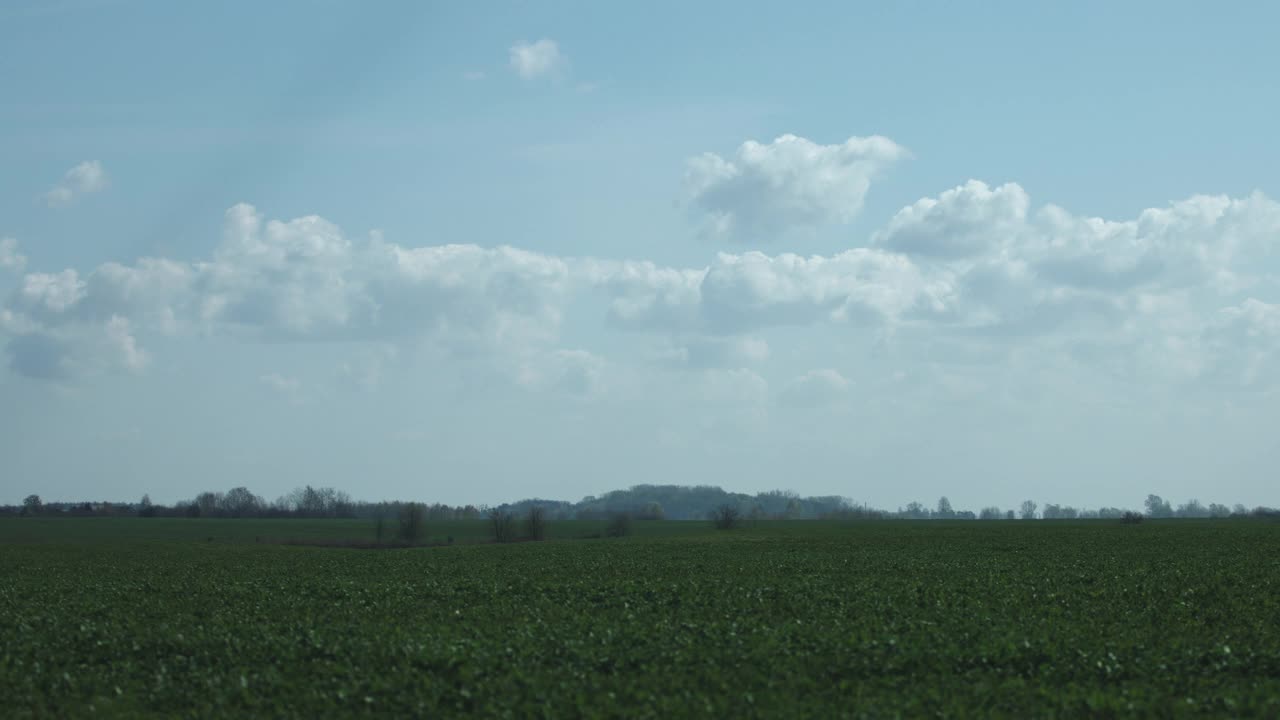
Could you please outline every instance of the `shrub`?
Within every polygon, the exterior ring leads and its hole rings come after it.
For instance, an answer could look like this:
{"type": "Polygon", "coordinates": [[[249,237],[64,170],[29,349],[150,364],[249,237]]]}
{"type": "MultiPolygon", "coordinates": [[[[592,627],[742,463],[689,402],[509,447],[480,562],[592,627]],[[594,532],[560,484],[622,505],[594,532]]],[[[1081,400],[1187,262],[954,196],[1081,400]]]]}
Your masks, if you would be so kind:
{"type": "Polygon", "coordinates": [[[618,512],[610,515],[609,519],[604,531],[605,537],[623,537],[629,535],[631,531],[631,517],[628,513],[618,512]]]}
{"type": "Polygon", "coordinates": [[[524,525],[525,534],[529,539],[539,541],[544,540],[546,536],[546,516],[545,509],[539,506],[531,506],[525,518],[524,525]]]}
{"type": "Polygon", "coordinates": [[[1143,514],[1132,511],[1125,511],[1121,517],[1121,522],[1124,524],[1140,524],[1144,518],[1143,514]]]}
{"type": "Polygon", "coordinates": [[[711,519],[715,528],[723,530],[729,530],[737,528],[741,522],[741,514],[739,509],[736,505],[726,504],[722,504],[711,512],[711,519]]]}

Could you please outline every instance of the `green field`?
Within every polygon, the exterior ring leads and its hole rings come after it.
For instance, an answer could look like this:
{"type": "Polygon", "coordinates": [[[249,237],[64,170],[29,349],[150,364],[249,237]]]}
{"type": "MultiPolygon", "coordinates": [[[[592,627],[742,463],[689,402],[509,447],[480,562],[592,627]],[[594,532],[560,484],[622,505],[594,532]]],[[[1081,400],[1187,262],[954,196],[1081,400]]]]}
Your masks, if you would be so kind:
{"type": "Polygon", "coordinates": [[[770,522],[726,533],[704,523],[638,522],[631,538],[591,539],[603,523],[553,523],[550,542],[485,544],[483,523],[454,523],[428,528],[429,537],[454,536],[455,545],[401,550],[357,550],[275,544],[266,540],[369,538],[370,523],[356,521],[12,518],[0,520],[0,698],[6,717],[128,716],[313,717],[334,715],[425,716],[926,716],[1280,716],[1280,524],[1256,521],[1168,521],[1129,526],[1111,522],[770,522]]]}

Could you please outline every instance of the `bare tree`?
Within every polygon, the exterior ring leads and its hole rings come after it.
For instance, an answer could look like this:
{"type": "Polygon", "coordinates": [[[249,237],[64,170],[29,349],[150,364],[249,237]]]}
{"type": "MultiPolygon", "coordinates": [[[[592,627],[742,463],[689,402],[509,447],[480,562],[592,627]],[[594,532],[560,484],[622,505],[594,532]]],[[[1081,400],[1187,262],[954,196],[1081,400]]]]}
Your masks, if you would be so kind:
{"type": "Polygon", "coordinates": [[[713,524],[716,529],[727,530],[735,529],[740,525],[741,515],[739,508],[735,505],[726,503],[719,506],[711,512],[711,517],[713,524]]]}
{"type": "Polygon", "coordinates": [[[529,507],[524,523],[525,536],[533,540],[544,540],[546,536],[546,513],[543,507],[534,505],[529,507]]]}
{"type": "Polygon", "coordinates": [[[425,508],[421,503],[409,502],[400,508],[398,530],[398,539],[406,543],[413,544],[418,542],[422,537],[425,525],[425,508]]]}
{"type": "Polygon", "coordinates": [[[500,543],[513,542],[516,538],[516,519],[512,513],[502,508],[493,508],[487,514],[494,540],[500,543]]]}

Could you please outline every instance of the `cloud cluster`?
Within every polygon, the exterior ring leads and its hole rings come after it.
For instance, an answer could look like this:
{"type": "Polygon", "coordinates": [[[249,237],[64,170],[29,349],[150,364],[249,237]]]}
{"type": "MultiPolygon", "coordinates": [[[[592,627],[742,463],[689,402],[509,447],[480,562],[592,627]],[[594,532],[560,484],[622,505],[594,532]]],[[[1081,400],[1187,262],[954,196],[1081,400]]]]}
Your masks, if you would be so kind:
{"type": "Polygon", "coordinates": [[[146,257],[131,265],[107,262],[83,277],[75,269],[26,275],[4,303],[0,327],[9,337],[11,368],[30,377],[66,377],[79,362],[75,358],[93,356],[104,337],[114,349],[115,364],[139,370],[147,358],[133,339],[134,330],[167,334],[199,333],[267,340],[376,340],[433,337],[472,347],[512,346],[554,337],[568,288],[569,266],[562,259],[505,247],[490,249],[467,244],[408,248],[373,238],[358,243],[348,239],[332,222],[313,216],[286,221],[266,220],[251,206],[240,204],[227,211],[223,239],[208,261],[188,262],[146,257]]]}
{"type": "Polygon", "coordinates": [[[632,329],[656,329],[719,335],[744,333],[775,326],[807,325],[822,321],[879,322],[892,319],[916,305],[921,294],[930,292],[926,279],[906,257],[870,248],[857,248],[830,256],[802,256],[786,253],[771,256],[755,251],[739,254],[719,253],[711,266],[699,270],[660,268],[644,262],[623,263],[598,278],[612,298],[608,316],[616,326],[632,329]]]}
{"type": "Polygon", "coordinates": [[[746,241],[773,240],[792,228],[847,222],[860,212],[871,183],[879,173],[905,155],[905,149],[883,136],[853,137],[840,144],[822,145],[788,133],[767,144],[745,141],[730,160],[709,152],[688,160],[685,182],[691,206],[704,216],[707,234],[746,241]]]}
{"type": "Polygon", "coordinates": [[[66,172],[62,181],[45,194],[45,200],[48,206],[52,208],[63,207],[70,204],[79,196],[101,191],[107,187],[107,179],[104,169],[99,161],[94,160],[80,163],[66,172]]]}
{"type": "Polygon", "coordinates": [[[1084,313],[1136,312],[1155,303],[1167,309],[1179,294],[1190,294],[1207,303],[1274,286],[1276,275],[1275,258],[1270,248],[1280,229],[1280,205],[1259,193],[1238,200],[1220,196],[1195,196],[1163,208],[1146,209],[1135,220],[1115,221],[1075,216],[1052,204],[1031,212],[1024,190],[1010,183],[993,190],[981,182],[972,182],[905,208],[873,239],[877,246],[903,254],[941,282],[951,300],[944,307],[954,321],[967,325],[1012,326],[1032,319],[1036,328],[1051,329],[1057,316],[1084,313]]]}
{"type": "MultiPolygon", "coordinates": [[[[504,356],[512,377],[527,386],[589,395],[598,391],[608,361],[593,348],[559,349],[560,327],[575,298],[591,293],[603,300],[598,314],[615,330],[652,336],[658,348],[649,357],[658,364],[695,370],[750,368],[770,358],[769,334],[779,328],[862,328],[906,357],[1000,363],[1004,353],[1040,353],[1044,363],[1070,358],[1112,372],[1146,373],[1165,379],[1202,379],[1220,386],[1261,387],[1276,381],[1280,282],[1274,243],[1280,236],[1280,205],[1260,193],[1240,198],[1196,196],[1119,221],[1076,216],[1054,205],[1034,206],[1021,186],[970,182],[903,208],[862,244],[829,256],[721,252],[705,267],[666,267],[650,262],[561,257],[511,248],[462,244],[410,247],[372,237],[354,240],[320,216],[271,221],[244,203],[227,210],[223,238],[207,259],[189,262],[149,257],[130,264],[106,263],[82,275],[77,269],[22,274],[0,310],[11,370],[33,378],[64,378],[88,371],[143,370],[152,360],[145,347],[147,336],[191,333],[270,341],[344,340],[385,347],[408,341],[429,343],[461,356],[504,356]]],[[[779,397],[798,406],[847,388],[845,376],[830,368],[811,372],[784,385],[779,397]]],[[[376,385],[377,368],[352,366],[348,373],[359,385],[376,385]]],[[[0,244],[8,268],[22,267],[14,242],[0,244]]],[[[795,188],[778,187],[778,195],[793,196],[795,188]]]]}

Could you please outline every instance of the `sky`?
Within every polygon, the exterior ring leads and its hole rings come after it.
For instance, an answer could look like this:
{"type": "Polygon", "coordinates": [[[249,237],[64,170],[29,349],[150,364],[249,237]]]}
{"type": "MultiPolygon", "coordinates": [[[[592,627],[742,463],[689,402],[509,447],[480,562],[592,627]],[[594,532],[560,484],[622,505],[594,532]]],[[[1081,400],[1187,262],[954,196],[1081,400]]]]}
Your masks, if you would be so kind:
{"type": "Polygon", "coordinates": [[[336,486],[358,498],[489,504],[531,497],[574,500],[639,483],[710,484],[745,493],[780,488],[891,508],[946,495],[957,508],[1038,502],[1139,508],[1149,492],[1184,501],[1280,505],[1280,186],[1278,5],[1273,3],[1092,2],[706,3],[235,1],[212,3],[9,0],[0,18],[0,500],[178,500],[243,484],[269,500],[303,484],[336,486]]]}

